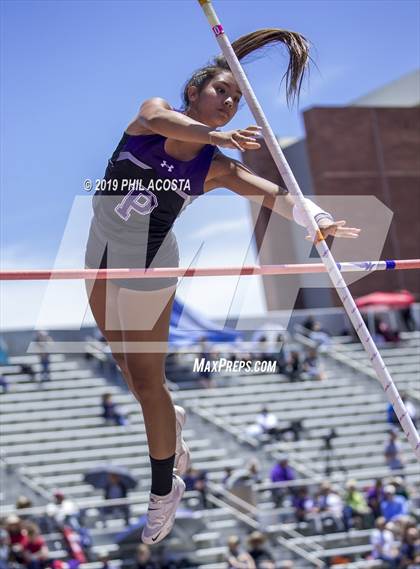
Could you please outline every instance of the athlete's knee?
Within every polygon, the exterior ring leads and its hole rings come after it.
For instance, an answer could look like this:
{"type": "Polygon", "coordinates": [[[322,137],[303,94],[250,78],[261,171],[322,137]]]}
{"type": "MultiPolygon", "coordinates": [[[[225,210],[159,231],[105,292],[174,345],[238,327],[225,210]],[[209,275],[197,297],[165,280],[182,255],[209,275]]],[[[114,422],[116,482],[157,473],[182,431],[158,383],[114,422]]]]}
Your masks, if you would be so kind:
{"type": "Polygon", "coordinates": [[[113,354],[114,359],[115,361],[119,367],[124,377],[129,378],[130,375],[129,370],[127,363],[125,354],[113,354]]]}
{"type": "Polygon", "coordinates": [[[164,384],[164,365],[160,358],[148,356],[144,357],[137,354],[126,354],[126,363],[129,375],[131,379],[132,386],[136,393],[140,398],[144,398],[157,395],[161,391],[164,384]]]}

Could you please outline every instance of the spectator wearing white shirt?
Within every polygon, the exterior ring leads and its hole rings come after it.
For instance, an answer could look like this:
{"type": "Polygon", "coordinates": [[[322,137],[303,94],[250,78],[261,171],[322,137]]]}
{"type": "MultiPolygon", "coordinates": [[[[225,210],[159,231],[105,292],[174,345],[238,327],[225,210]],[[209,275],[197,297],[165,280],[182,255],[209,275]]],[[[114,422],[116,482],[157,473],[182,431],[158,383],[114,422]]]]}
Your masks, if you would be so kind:
{"type": "Polygon", "coordinates": [[[376,519],[375,529],[371,532],[370,542],[372,546],[372,552],[371,554],[373,559],[381,560],[393,564],[397,554],[396,544],[393,533],[386,527],[386,519],[382,516],[376,519]]]}
{"type": "Polygon", "coordinates": [[[401,395],[402,400],[412,421],[415,426],[417,426],[417,411],[415,406],[412,402],[408,397],[407,393],[403,392],[401,395]]]}
{"type": "Polygon", "coordinates": [[[277,418],[274,414],[269,411],[267,407],[263,407],[261,410],[259,415],[257,416],[256,423],[261,426],[263,433],[270,434],[277,434],[277,426],[278,422],[277,418]]]}
{"type": "Polygon", "coordinates": [[[331,531],[330,525],[337,529],[343,529],[343,503],[341,497],[332,489],[331,485],[328,481],[324,481],[321,485],[317,499],[315,504],[316,510],[320,515],[319,520],[321,524],[321,528],[317,528],[326,532],[331,531]]]}
{"type": "Polygon", "coordinates": [[[250,425],[247,430],[247,434],[258,437],[262,435],[273,435],[277,437],[281,434],[281,430],[277,426],[278,421],[276,416],[270,412],[266,406],[262,407],[260,412],[257,416],[254,424],[250,425]]]}
{"type": "Polygon", "coordinates": [[[46,506],[46,511],[47,517],[43,520],[47,523],[48,531],[56,531],[57,528],[61,529],[65,525],[71,526],[73,530],[77,531],[80,527],[80,512],[76,503],[65,497],[64,493],[60,490],[56,490],[54,493],[54,503],[51,503],[46,506]]]}

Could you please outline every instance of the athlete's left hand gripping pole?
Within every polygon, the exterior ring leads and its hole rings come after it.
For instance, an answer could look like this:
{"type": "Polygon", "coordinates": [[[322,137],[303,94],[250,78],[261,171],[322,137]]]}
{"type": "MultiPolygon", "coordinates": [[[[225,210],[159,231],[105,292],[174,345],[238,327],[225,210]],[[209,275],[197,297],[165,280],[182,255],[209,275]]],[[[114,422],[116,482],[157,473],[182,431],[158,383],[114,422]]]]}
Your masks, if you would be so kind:
{"type": "Polygon", "coordinates": [[[388,399],[392,405],[405,434],[416,456],[420,461],[420,438],[380,354],[365,324],[350,292],[325,241],[321,232],[305,203],[304,197],[279,145],[237,57],[212,5],[210,0],[198,0],[205,14],[233,74],[249,106],[258,125],[262,127],[264,138],[272,156],[289,192],[293,197],[297,206],[301,211],[306,227],[314,242],[321,259],[324,264],[334,286],[357,333],[388,399]]]}

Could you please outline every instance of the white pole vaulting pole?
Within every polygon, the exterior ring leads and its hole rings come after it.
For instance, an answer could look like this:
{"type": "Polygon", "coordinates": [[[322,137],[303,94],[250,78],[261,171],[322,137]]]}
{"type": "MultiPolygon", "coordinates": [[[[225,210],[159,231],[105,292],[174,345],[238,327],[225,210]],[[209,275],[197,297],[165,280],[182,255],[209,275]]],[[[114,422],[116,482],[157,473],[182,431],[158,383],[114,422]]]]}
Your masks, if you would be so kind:
{"type": "Polygon", "coordinates": [[[262,127],[263,135],[272,156],[290,194],[295,198],[295,202],[303,215],[306,227],[314,242],[321,259],[324,264],[334,286],[357,333],[388,399],[392,405],[404,432],[418,460],[420,461],[420,438],[394,383],[376,346],[365,324],[350,292],[316,223],[305,204],[304,197],[257,99],[214,9],[210,0],[198,0],[205,14],[228,64],[258,125],[262,127]]]}

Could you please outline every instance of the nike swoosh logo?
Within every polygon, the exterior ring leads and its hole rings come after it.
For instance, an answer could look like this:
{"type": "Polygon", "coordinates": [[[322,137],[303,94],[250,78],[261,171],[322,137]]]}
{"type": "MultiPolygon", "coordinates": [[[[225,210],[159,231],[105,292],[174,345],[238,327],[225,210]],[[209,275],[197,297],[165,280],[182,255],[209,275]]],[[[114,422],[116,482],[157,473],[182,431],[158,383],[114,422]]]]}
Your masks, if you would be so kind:
{"type": "Polygon", "coordinates": [[[154,538],[152,538],[152,541],[155,542],[158,538],[160,536],[161,532],[159,532],[159,534],[154,538]]]}
{"type": "Polygon", "coordinates": [[[148,511],[155,511],[159,510],[159,508],[148,508],[148,511]]]}

